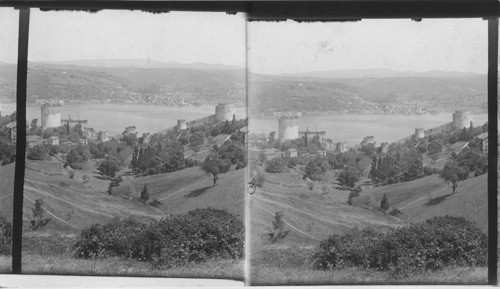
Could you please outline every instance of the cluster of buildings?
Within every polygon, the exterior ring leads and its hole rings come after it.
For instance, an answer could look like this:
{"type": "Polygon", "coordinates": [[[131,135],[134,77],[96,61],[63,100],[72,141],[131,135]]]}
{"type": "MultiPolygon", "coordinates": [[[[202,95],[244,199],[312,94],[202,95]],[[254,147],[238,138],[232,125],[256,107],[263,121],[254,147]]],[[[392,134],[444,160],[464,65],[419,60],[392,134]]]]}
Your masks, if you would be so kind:
{"type": "MultiPolygon", "coordinates": [[[[27,140],[27,146],[32,147],[38,145],[71,145],[88,144],[89,140],[93,141],[106,142],[109,138],[105,131],[95,132],[92,128],[84,127],[88,122],[88,120],[78,120],[72,119],[70,115],[67,119],[61,119],[61,109],[63,104],[62,100],[57,102],[46,102],[41,105],[41,126],[43,129],[60,127],[63,125],[67,125],[72,130],[78,124],[82,125],[83,137],[79,138],[77,142],[65,141],[60,141],[59,137],[54,136],[44,139],[43,137],[36,135],[28,135],[27,140]]],[[[5,127],[8,129],[9,137],[12,143],[16,144],[17,134],[17,121],[9,122],[5,127]]],[[[27,131],[29,131],[29,127],[26,127],[27,131]]]]}

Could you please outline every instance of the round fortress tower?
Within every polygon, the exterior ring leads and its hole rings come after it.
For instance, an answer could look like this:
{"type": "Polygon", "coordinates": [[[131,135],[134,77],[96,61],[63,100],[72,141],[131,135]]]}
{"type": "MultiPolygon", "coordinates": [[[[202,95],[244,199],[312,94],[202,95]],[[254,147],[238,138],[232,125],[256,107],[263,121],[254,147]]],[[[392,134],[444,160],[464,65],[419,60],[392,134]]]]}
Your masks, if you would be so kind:
{"type": "Polygon", "coordinates": [[[177,128],[176,126],[177,131],[185,130],[187,129],[187,125],[186,120],[182,119],[179,119],[177,123],[177,128]]]}
{"type": "Polygon", "coordinates": [[[61,103],[46,103],[41,106],[41,124],[42,128],[56,127],[60,127],[61,125],[61,103]]]}
{"type": "Polygon", "coordinates": [[[236,111],[235,106],[232,104],[218,103],[215,109],[215,117],[217,122],[225,122],[226,120],[231,121],[236,111]]]}
{"type": "Polygon", "coordinates": [[[280,141],[298,139],[299,137],[299,130],[298,117],[294,116],[284,116],[279,118],[279,137],[280,141]]]}
{"type": "Polygon", "coordinates": [[[453,121],[452,123],[453,129],[458,129],[469,128],[470,125],[473,120],[473,113],[470,111],[464,111],[458,110],[453,113],[453,121]]]}
{"type": "Polygon", "coordinates": [[[415,135],[414,133],[415,139],[417,139],[424,138],[425,136],[424,129],[422,128],[415,128],[415,135]]]}

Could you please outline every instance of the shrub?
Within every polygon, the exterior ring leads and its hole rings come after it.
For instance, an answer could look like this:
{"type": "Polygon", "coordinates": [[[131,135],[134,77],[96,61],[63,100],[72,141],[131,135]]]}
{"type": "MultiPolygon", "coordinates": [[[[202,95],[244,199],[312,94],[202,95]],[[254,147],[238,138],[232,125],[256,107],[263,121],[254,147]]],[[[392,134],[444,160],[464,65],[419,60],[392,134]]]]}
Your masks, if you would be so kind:
{"type": "Polygon", "coordinates": [[[266,162],[265,169],[266,172],[273,173],[282,173],[286,165],[285,161],[280,158],[274,158],[266,162]]]}
{"type": "Polygon", "coordinates": [[[386,233],[376,233],[373,229],[353,230],[341,236],[334,235],[321,242],[317,251],[314,256],[314,267],[318,269],[329,269],[349,267],[361,267],[388,271],[394,276],[405,276],[443,268],[449,266],[485,266],[487,261],[487,237],[475,224],[463,218],[447,216],[443,217],[435,217],[424,222],[394,229],[386,233]]]}
{"type": "Polygon", "coordinates": [[[133,219],[122,219],[115,218],[104,224],[95,224],[82,231],[80,238],[74,246],[77,258],[97,258],[115,256],[148,261],[157,266],[171,267],[206,260],[212,258],[239,258],[243,257],[244,229],[243,222],[234,215],[222,210],[208,208],[194,210],[183,215],[179,215],[157,221],[152,221],[146,224],[133,219]]]}
{"type": "Polygon", "coordinates": [[[12,230],[12,226],[11,223],[7,221],[5,217],[0,215],[0,255],[9,255],[11,252],[12,230]]]}
{"type": "Polygon", "coordinates": [[[69,184],[63,181],[62,180],[59,184],[59,186],[64,187],[66,187],[71,186],[69,184]]]}
{"type": "Polygon", "coordinates": [[[402,214],[404,213],[400,210],[396,208],[393,208],[390,212],[389,214],[393,216],[397,216],[402,214]]]}
{"type": "Polygon", "coordinates": [[[48,153],[44,146],[40,145],[36,145],[28,149],[27,154],[27,159],[32,160],[43,160],[47,157],[48,153]]]}
{"type": "Polygon", "coordinates": [[[75,175],[75,171],[73,170],[69,170],[68,173],[70,179],[73,179],[75,175]]]}
{"type": "Polygon", "coordinates": [[[85,174],[82,178],[83,183],[85,184],[89,182],[91,178],[89,177],[91,176],[86,175],[85,174]]]}
{"type": "Polygon", "coordinates": [[[264,184],[266,179],[266,175],[261,171],[260,170],[256,173],[255,180],[255,185],[258,187],[263,187],[264,184]]]}
{"type": "Polygon", "coordinates": [[[152,199],[154,200],[150,202],[150,205],[154,207],[158,207],[158,206],[162,205],[162,202],[156,199],[152,199]]]}
{"type": "Polygon", "coordinates": [[[352,201],[355,197],[359,197],[360,193],[361,192],[355,191],[353,191],[349,193],[348,199],[347,203],[350,205],[352,205],[352,201]]]}
{"type": "Polygon", "coordinates": [[[75,245],[75,253],[78,258],[89,258],[117,256],[131,258],[141,258],[141,237],[145,228],[145,224],[139,222],[131,218],[122,220],[118,218],[114,218],[104,224],[93,224],[90,228],[82,230],[80,238],[75,245]]]}

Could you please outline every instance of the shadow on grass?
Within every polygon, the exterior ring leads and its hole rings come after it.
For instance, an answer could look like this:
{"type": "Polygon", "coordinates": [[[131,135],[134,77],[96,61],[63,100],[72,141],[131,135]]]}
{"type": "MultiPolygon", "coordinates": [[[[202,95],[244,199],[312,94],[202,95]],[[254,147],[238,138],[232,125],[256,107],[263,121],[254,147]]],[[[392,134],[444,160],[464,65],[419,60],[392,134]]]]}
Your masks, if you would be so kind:
{"type": "Polygon", "coordinates": [[[334,188],[338,190],[349,191],[350,191],[352,190],[346,187],[340,186],[335,186],[334,188]]]}
{"type": "Polygon", "coordinates": [[[439,197],[434,198],[430,200],[426,203],[424,205],[428,207],[428,206],[432,206],[437,205],[444,201],[444,200],[450,196],[451,196],[451,194],[447,194],[439,197]]]}
{"type": "Polygon", "coordinates": [[[189,198],[198,197],[205,193],[208,189],[212,187],[213,186],[207,186],[202,188],[196,189],[192,191],[188,194],[185,195],[185,198],[189,198]]]}

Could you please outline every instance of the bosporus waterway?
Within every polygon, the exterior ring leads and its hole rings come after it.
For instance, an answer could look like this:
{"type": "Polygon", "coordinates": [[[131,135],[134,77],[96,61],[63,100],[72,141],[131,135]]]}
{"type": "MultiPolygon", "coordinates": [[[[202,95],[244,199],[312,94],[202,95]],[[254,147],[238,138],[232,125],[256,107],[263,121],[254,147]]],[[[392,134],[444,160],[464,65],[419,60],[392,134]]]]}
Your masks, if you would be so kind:
{"type": "MultiPolygon", "coordinates": [[[[303,131],[307,129],[311,131],[325,131],[325,138],[328,138],[335,142],[345,141],[349,145],[355,145],[360,143],[365,136],[374,136],[377,143],[386,142],[394,142],[414,133],[416,128],[420,128],[429,129],[452,121],[452,113],[447,113],[443,112],[436,115],[427,114],[413,115],[374,114],[356,115],[326,115],[303,117],[299,118],[299,130],[303,131]]],[[[278,132],[278,120],[273,118],[250,118],[249,123],[249,130],[255,132],[268,134],[273,131],[278,132]]],[[[473,119],[473,126],[483,125],[488,119],[486,112],[481,114],[474,114],[473,119]]]]}
{"type": "MultiPolygon", "coordinates": [[[[148,132],[153,133],[161,131],[177,124],[177,119],[184,119],[188,121],[194,120],[208,116],[215,113],[215,105],[189,106],[174,106],[152,105],[130,104],[66,104],[62,105],[61,116],[62,119],[67,119],[69,115],[73,119],[89,120],[87,126],[93,128],[97,131],[105,131],[112,135],[121,134],[127,126],[135,126],[139,133],[143,133],[148,132]]],[[[37,104],[27,104],[27,118],[28,124],[36,117],[39,121],[40,126],[41,106],[37,104]]],[[[2,103],[2,115],[6,115],[10,114],[16,110],[15,103],[2,103]]],[[[246,109],[236,107],[236,119],[241,119],[246,117],[246,109]]]]}
{"type": "MultiPolygon", "coordinates": [[[[214,114],[215,108],[211,105],[203,105],[198,107],[188,106],[172,106],[125,104],[64,104],[61,113],[63,119],[70,115],[74,119],[88,119],[88,126],[98,131],[106,131],[112,135],[119,134],[128,126],[135,125],[139,133],[148,132],[157,132],[176,125],[178,119],[193,120],[214,114]]],[[[346,141],[348,145],[359,144],[364,137],[370,135],[374,136],[377,143],[396,141],[414,133],[415,128],[429,129],[452,121],[452,112],[446,113],[442,112],[436,115],[425,114],[419,115],[386,115],[382,114],[352,115],[325,115],[301,117],[299,123],[299,130],[308,129],[312,131],[326,131],[325,137],[331,139],[335,142],[346,141]]],[[[248,131],[258,133],[269,133],[278,130],[278,120],[273,118],[250,118],[248,131]]],[[[27,104],[27,117],[28,123],[35,118],[40,119],[40,105],[34,104],[27,104]]],[[[474,114],[474,126],[483,125],[487,120],[487,113],[474,114]]],[[[15,103],[2,103],[2,115],[7,115],[15,111],[15,103]]],[[[236,115],[238,119],[246,117],[246,109],[241,107],[236,109],[236,115]]]]}

